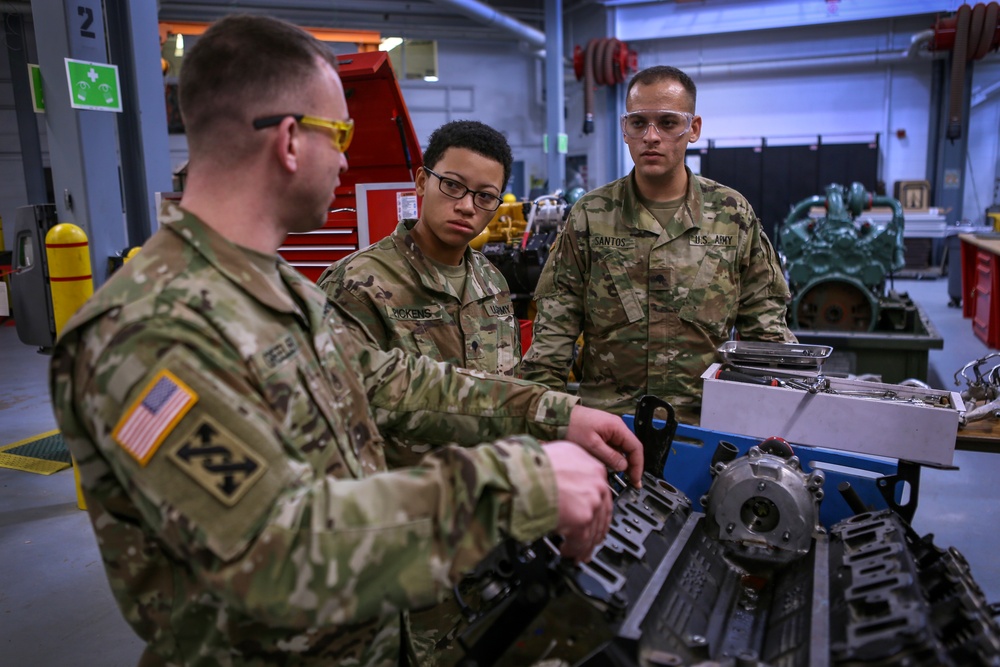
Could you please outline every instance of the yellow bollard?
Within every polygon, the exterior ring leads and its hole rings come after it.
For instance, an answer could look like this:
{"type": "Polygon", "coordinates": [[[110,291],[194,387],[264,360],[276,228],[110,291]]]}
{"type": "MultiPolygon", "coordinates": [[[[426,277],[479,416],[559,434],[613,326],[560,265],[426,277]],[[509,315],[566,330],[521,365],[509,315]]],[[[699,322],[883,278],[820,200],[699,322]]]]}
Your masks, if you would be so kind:
{"type": "Polygon", "coordinates": [[[45,241],[56,334],[57,339],[68,320],[93,293],[93,285],[88,240],[82,229],[70,223],[62,223],[53,227],[46,235],[45,241]]]}
{"type": "MultiPolygon", "coordinates": [[[[62,223],[55,226],[46,234],[45,243],[56,332],[58,337],[67,321],[93,293],[93,285],[88,240],[82,229],[70,223],[62,223]]],[[[81,510],[86,510],[86,505],[81,487],[79,469],[74,457],[72,460],[78,505],[81,510]]]]}

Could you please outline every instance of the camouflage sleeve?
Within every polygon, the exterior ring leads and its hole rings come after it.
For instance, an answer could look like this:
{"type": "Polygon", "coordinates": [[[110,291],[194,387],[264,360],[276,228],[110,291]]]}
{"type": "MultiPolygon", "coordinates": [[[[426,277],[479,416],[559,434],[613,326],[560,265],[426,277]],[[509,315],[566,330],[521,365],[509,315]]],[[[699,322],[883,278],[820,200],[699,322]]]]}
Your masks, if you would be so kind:
{"type": "Polygon", "coordinates": [[[558,236],[541,274],[534,295],[537,311],[534,322],[532,342],[525,354],[520,373],[524,379],[535,381],[557,390],[565,390],[575,343],[583,329],[585,283],[588,272],[586,247],[580,243],[577,227],[583,214],[579,205],[572,210],[564,230],[558,236]]]}
{"type": "Polygon", "coordinates": [[[339,317],[340,321],[361,341],[385,350],[389,349],[390,333],[387,329],[378,309],[364,293],[358,294],[345,286],[344,275],[345,267],[334,263],[320,278],[318,285],[327,295],[339,317]]]}
{"type": "Polygon", "coordinates": [[[740,301],[735,326],[742,339],[781,342],[797,342],[788,327],[786,319],[787,306],[790,294],[778,257],[762,228],[759,219],[755,218],[750,230],[741,267],[741,284],[740,301]]]}
{"type": "Polygon", "coordinates": [[[453,443],[471,445],[514,433],[526,433],[543,440],[564,438],[572,409],[580,400],[576,397],[553,391],[532,382],[460,368],[422,356],[410,356],[397,349],[385,352],[371,348],[362,348],[355,356],[367,389],[370,403],[380,429],[401,436],[431,444],[453,443]]]}
{"type": "MultiPolygon", "coordinates": [[[[434,602],[442,591],[490,550],[505,532],[525,541],[539,537],[556,526],[557,502],[553,471],[537,442],[526,435],[472,448],[443,447],[427,457],[419,468],[375,474],[365,479],[342,479],[324,473],[316,453],[289,439],[254,386],[238,373],[240,361],[199,333],[172,327],[125,331],[102,356],[81,347],[75,358],[57,354],[52,369],[54,405],[72,451],[80,456],[84,487],[96,518],[102,510],[141,524],[157,548],[183,564],[198,583],[191,591],[180,578],[167,586],[170,596],[208,590],[230,608],[266,624],[305,628],[328,624],[347,624],[434,602]],[[197,399],[142,463],[111,432],[164,369],[197,399]],[[107,497],[117,497],[113,509],[99,504],[107,497]]],[[[139,563],[140,554],[123,555],[123,562],[139,563]]],[[[105,558],[113,558],[114,545],[104,543],[105,558]]],[[[121,576],[150,576],[139,568],[121,576]]]]}

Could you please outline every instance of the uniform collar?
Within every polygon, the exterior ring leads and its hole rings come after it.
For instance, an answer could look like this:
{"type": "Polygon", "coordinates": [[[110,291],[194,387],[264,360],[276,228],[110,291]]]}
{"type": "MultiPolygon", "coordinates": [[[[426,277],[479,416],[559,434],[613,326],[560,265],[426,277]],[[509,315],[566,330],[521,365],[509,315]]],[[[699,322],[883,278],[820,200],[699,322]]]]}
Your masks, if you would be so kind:
{"type": "MultiPolygon", "coordinates": [[[[290,313],[300,312],[284,284],[276,284],[272,277],[267,275],[251,262],[240,248],[226,239],[194,215],[172,202],[165,202],[160,214],[159,221],[164,228],[174,233],[220,273],[254,299],[279,312],[290,313]]],[[[290,285],[301,281],[301,277],[280,256],[276,256],[279,272],[290,285]]]]}
{"type": "MultiPolygon", "coordinates": [[[[422,253],[411,233],[417,219],[404,219],[399,222],[391,237],[395,247],[417,274],[423,287],[429,291],[447,293],[461,301],[464,295],[454,293],[450,282],[433,263],[422,253]]],[[[476,299],[500,293],[490,285],[484,283],[478,271],[472,270],[476,265],[476,258],[471,248],[467,247],[462,258],[467,268],[467,276],[471,276],[472,280],[466,280],[466,291],[472,291],[472,297],[476,299]]]]}
{"type": "Polygon", "coordinates": [[[687,190],[684,201],[674,217],[664,229],[652,214],[639,201],[634,169],[625,177],[622,216],[625,223],[637,229],[658,235],[665,234],[667,240],[678,238],[689,230],[700,228],[703,200],[701,189],[698,185],[697,177],[685,166],[687,177],[687,190]]]}

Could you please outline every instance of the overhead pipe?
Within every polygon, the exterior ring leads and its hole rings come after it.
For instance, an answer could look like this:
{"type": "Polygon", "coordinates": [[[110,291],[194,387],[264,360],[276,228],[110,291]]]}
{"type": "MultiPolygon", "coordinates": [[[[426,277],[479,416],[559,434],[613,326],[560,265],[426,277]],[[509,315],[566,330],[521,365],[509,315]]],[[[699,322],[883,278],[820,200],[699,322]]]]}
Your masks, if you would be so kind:
{"type": "Polygon", "coordinates": [[[476,0],[433,0],[436,4],[448,6],[460,11],[471,18],[489,27],[495,27],[515,35],[532,47],[543,51],[546,46],[545,34],[517,20],[498,11],[490,6],[476,0]]]}
{"type": "Polygon", "coordinates": [[[796,69],[872,64],[899,64],[907,62],[909,59],[905,52],[891,51],[872,51],[859,53],[809,57],[791,60],[783,59],[748,61],[712,64],[707,65],[699,63],[676,65],[682,70],[699,76],[726,75],[769,72],[779,72],[796,69]]]}
{"type": "Polygon", "coordinates": [[[930,47],[932,46],[935,36],[935,32],[932,28],[913,35],[909,46],[905,53],[908,58],[921,57],[929,58],[937,55],[931,51],[930,47]]]}

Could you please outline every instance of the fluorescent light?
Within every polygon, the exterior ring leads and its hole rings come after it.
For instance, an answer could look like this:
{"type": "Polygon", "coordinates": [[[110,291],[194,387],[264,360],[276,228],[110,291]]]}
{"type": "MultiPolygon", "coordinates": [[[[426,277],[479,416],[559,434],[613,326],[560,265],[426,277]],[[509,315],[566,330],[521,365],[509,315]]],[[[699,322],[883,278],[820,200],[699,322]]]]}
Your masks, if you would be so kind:
{"type": "Polygon", "coordinates": [[[184,40],[182,34],[177,34],[175,37],[175,57],[182,57],[184,53],[184,40]]]}
{"type": "Polygon", "coordinates": [[[402,44],[403,39],[399,37],[387,37],[382,40],[379,46],[380,51],[388,52],[402,44]]]}
{"type": "Polygon", "coordinates": [[[429,76],[424,76],[423,79],[426,82],[438,82],[439,80],[438,76],[432,75],[427,75],[429,76]]]}

